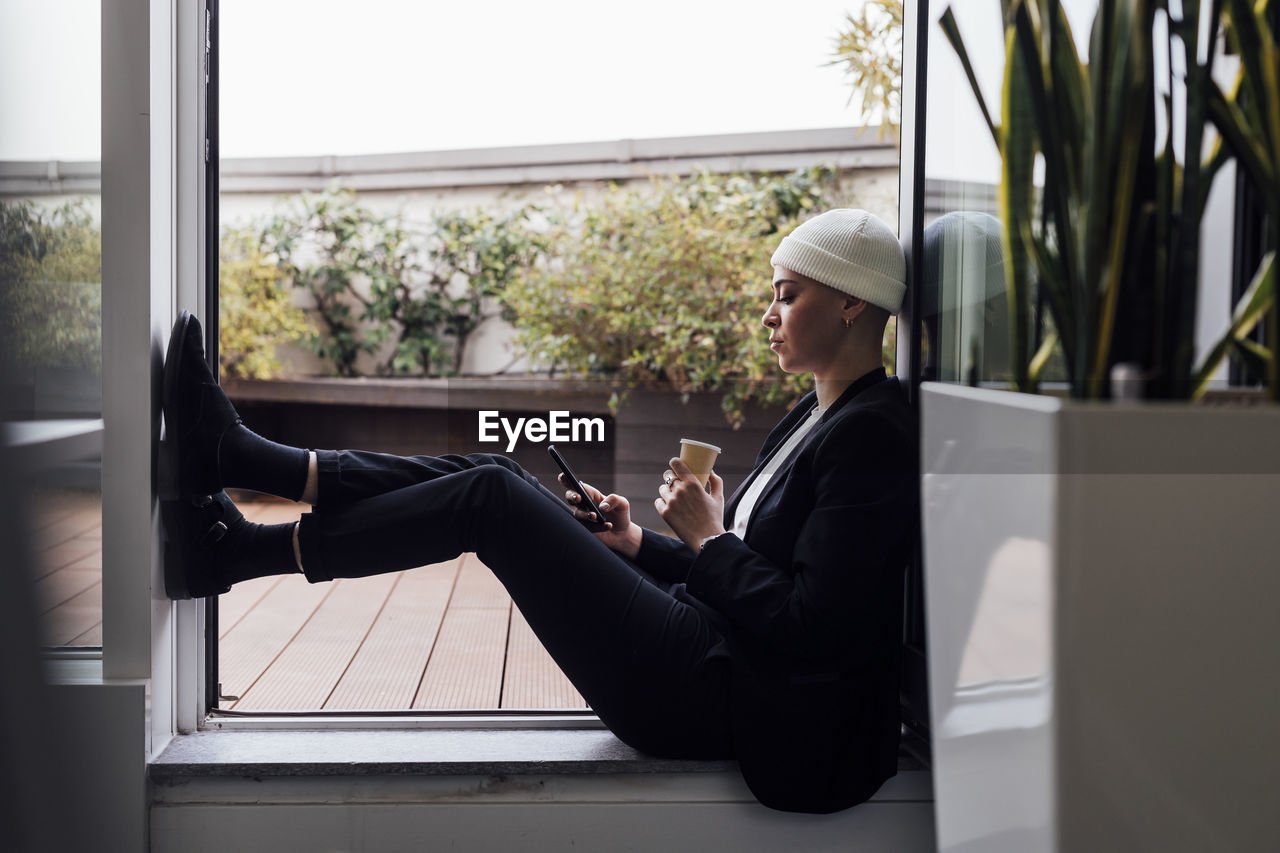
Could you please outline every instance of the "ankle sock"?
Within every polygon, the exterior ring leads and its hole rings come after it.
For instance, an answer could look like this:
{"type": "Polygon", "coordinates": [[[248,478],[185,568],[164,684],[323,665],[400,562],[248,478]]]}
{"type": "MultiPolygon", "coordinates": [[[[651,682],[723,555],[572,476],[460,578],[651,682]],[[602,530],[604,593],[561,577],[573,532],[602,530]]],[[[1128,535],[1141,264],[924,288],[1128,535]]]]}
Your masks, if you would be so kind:
{"type": "Polygon", "coordinates": [[[300,500],[305,487],[309,463],[309,451],[276,443],[260,436],[241,424],[235,424],[226,431],[221,440],[218,451],[219,470],[224,483],[228,486],[244,488],[294,500],[300,500]]]}
{"type": "Polygon", "coordinates": [[[299,572],[293,548],[293,532],[295,522],[267,525],[251,522],[241,518],[231,524],[227,532],[217,544],[219,551],[217,566],[218,579],[224,584],[228,585],[255,578],[299,572]]]}

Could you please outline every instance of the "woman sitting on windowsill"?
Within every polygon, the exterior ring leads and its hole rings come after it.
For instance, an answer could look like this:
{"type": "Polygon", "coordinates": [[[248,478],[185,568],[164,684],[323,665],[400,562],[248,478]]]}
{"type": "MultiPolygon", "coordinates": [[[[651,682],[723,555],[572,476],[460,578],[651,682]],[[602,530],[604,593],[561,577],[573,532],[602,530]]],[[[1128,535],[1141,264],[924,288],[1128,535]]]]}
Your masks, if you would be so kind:
{"type": "Polygon", "coordinates": [[[495,455],[402,457],[362,451],[312,451],[275,444],[245,427],[206,366],[199,323],[185,312],[175,325],[165,366],[164,411],[171,440],[165,443],[166,587],[171,598],[217,595],[237,582],[266,575],[301,572],[312,582],[364,576],[442,562],[471,550],[498,576],[545,647],[608,728],[634,748],[663,758],[736,759],[752,792],[768,807],[826,813],[864,802],[896,771],[900,723],[898,690],[903,574],[916,530],[916,446],[913,421],[898,383],[887,379],[880,358],[886,318],[898,311],[906,288],[902,247],[884,223],[862,210],[832,210],[800,225],[773,254],[772,300],[762,320],[782,371],[814,373],[815,387],[770,433],[751,475],[726,505],[722,480],[713,473],[706,490],[678,457],[658,477],[657,511],[680,539],[644,530],[631,521],[628,499],[584,485],[605,517],[595,520],[572,491],[554,494],[508,458],[495,455]],[[309,503],[313,509],[296,523],[263,526],[247,522],[222,490],[224,486],[248,488],[309,503]]]}

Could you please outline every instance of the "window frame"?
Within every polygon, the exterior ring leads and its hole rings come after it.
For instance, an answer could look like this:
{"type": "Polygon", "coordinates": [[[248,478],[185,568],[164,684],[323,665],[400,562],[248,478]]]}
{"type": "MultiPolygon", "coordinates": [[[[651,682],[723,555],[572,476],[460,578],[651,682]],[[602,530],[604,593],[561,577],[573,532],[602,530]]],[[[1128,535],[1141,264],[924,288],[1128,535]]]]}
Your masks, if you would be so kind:
{"type": "MultiPolygon", "coordinates": [[[[217,599],[171,602],[164,597],[159,525],[154,490],[125,475],[126,460],[145,460],[141,470],[154,471],[159,425],[160,358],[173,317],[182,308],[206,317],[206,345],[212,365],[217,363],[218,83],[218,0],[151,10],[147,89],[151,101],[150,129],[145,145],[116,98],[104,91],[104,164],[110,162],[121,186],[130,178],[149,188],[149,193],[115,196],[109,202],[112,217],[145,215],[150,228],[113,247],[123,281],[126,246],[133,245],[132,285],[113,297],[112,352],[123,352],[146,336],[150,386],[112,401],[111,412],[117,426],[106,442],[120,457],[104,474],[104,502],[149,523],[144,535],[135,522],[131,541],[104,542],[104,566],[113,565],[111,593],[104,582],[104,674],[108,677],[151,678],[155,737],[206,730],[388,729],[541,728],[602,729],[596,714],[528,711],[338,712],[318,710],[286,714],[217,712],[217,599]],[[152,629],[146,641],[121,627],[148,623],[152,629]],[[140,147],[150,156],[120,169],[140,147]],[[113,115],[109,156],[107,115],[113,115]]],[[[918,342],[908,322],[898,337],[899,370],[909,377],[912,397],[918,384],[918,342]]],[[[104,369],[120,387],[137,375],[137,352],[132,359],[113,359],[104,369]]],[[[900,214],[904,223],[921,214],[906,202],[907,174],[900,161],[900,214]]],[[[116,35],[135,43],[141,30],[121,24],[116,35]]],[[[118,6],[146,7],[144,0],[108,0],[118,6]]],[[[919,131],[904,116],[904,139],[919,131]]],[[[125,64],[127,51],[113,52],[112,62],[125,64]]],[[[904,317],[911,318],[915,294],[909,294],[904,317]]],[[[917,12],[907,9],[908,36],[917,12]]],[[[104,221],[109,206],[104,190],[104,221]]]]}
{"type": "MultiPolygon", "coordinates": [[[[220,333],[218,275],[219,262],[218,249],[220,214],[219,153],[219,0],[204,0],[201,46],[204,70],[200,111],[203,121],[203,205],[204,222],[214,227],[203,227],[203,255],[202,264],[204,275],[203,309],[199,315],[207,318],[205,346],[207,358],[215,376],[218,376],[220,333]]],[[[219,623],[219,597],[210,596],[197,606],[203,610],[203,646],[200,654],[203,663],[202,692],[199,701],[202,715],[206,715],[218,705],[221,692],[218,665],[217,627],[219,623]]]]}
{"type": "Polygon", "coordinates": [[[102,10],[102,77],[112,83],[102,87],[103,354],[103,681],[150,681],[146,739],[149,752],[158,752],[175,733],[196,730],[204,697],[199,637],[206,621],[198,602],[170,602],[164,594],[155,480],[160,423],[161,354],[174,315],[180,307],[195,309],[203,286],[203,152],[199,140],[204,131],[200,8],[193,4],[152,4],[143,0],[105,0],[102,10]]]}
{"type": "MultiPolygon", "coordinates": [[[[197,833],[219,806],[244,804],[243,793],[253,787],[256,813],[267,831],[295,824],[299,790],[315,792],[326,809],[385,809],[388,774],[401,774],[407,838],[440,820],[435,805],[495,807],[498,828],[520,819],[530,805],[563,804],[611,807],[621,802],[651,807],[655,815],[682,814],[690,804],[716,806],[710,817],[730,825],[742,808],[758,808],[732,763],[670,762],[661,767],[596,732],[535,732],[506,740],[486,731],[405,735],[428,760],[406,771],[402,749],[390,748],[371,760],[368,739],[328,730],[306,742],[322,744],[331,763],[328,775],[318,774],[307,760],[277,765],[278,779],[253,776],[254,761],[298,742],[299,732],[200,734],[205,704],[205,607],[198,601],[171,602],[164,595],[156,485],[162,358],[174,315],[181,309],[198,310],[206,293],[203,64],[203,3],[160,3],[153,0],[102,0],[102,86],[104,431],[103,652],[100,660],[60,661],[47,675],[69,715],[50,722],[57,741],[75,750],[82,772],[75,778],[91,788],[94,807],[76,812],[79,831],[133,850],[197,833]],[[220,750],[178,775],[164,755],[171,746],[189,756],[212,739],[220,750]],[[580,759],[548,765],[547,754],[563,760],[565,740],[578,747],[580,759]],[[516,744],[505,752],[493,746],[495,740],[516,744]],[[458,756],[482,755],[481,761],[458,762],[458,756]],[[504,781],[511,774],[525,774],[515,785],[504,781]]],[[[915,826],[931,831],[929,776],[907,772],[877,796],[888,819],[910,803],[915,826]]],[[[823,825],[813,833],[819,845],[864,825],[864,811],[823,825]]],[[[883,833],[875,825],[865,833],[871,840],[883,833]]]]}
{"type": "MultiPolygon", "coordinates": [[[[908,287],[897,325],[897,372],[904,377],[910,403],[919,428],[919,388],[921,381],[921,345],[917,321],[920,283],[917,273],[923,266],[923,239],[925,204],[925,149],[927,122],[921,111],[927,102],[928,29],[930,18],[929,0],[904,4],[902,111],[898,233],[906,254],[908,287]]],[[[922,536],[918,536],[906,571],[900,699],[903,721],[903,747],[927,766],[931,766],[931,750],[926,623],[924,605],[922,536]]],[[[922,519],[917,519],[918,529],[922,529],[922,519]]]]}

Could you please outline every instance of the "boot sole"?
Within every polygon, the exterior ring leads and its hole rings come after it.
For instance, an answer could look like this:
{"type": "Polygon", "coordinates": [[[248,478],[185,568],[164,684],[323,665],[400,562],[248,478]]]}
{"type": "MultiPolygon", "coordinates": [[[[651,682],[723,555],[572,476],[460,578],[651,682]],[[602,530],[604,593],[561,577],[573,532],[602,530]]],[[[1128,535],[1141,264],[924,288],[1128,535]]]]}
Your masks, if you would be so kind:
{"type": "Polygon", "coordinates": [[[176,394],[178,386],[178,378],[182,371],[182,343],[185,339],[192,315],[184,309],[173,327],[166,351],[163,374],[162,405],[165,419],[166,437],[160,444],[159,474],[160,495],[163,500],[175,500],[185,497],[195,497],[183,495],[177,437],[180,433],[176,417],[176,394]]]}
{"type": "Polygon", "coordinates": [[[182,511],[181,501],[173,499],[160,500],[160,507],[163,530],[164,587],[166,596],[172,600],[185,600],[191,598],[186,577],[185,564],[181,548],[178,543],[182,530],[180,515],[182,511]]]}

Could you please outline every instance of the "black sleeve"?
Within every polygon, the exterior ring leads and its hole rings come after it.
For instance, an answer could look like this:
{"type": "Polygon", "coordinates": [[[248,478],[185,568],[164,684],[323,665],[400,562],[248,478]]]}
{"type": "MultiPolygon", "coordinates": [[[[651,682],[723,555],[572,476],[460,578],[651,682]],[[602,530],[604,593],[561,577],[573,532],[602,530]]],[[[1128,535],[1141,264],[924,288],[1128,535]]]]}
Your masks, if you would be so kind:
{"type": "Polygon", "coordinates": [[[674,583],[684,581],[694,557],[692,550],[680,540],[643,528],[643,535],[640,549],[635,560],[636,565],[656,578],[674,583]]]}
{"type": "Polygon", "coordinates": [[[735,536],[721,536],[708,543],[692,561],[686,580],[689,591],[728,617],[735,627],[749,634],[773,652],[815,659],[839,658],[842,664],[854,666],[874,656],[886,609],[901,605],[890,600],[904,566],[905,544],[914,525],[912,511],[916,479],[912,474],[915,449],[908,435],[885,417],[860,418],[856,429],[833,430],[816,449],[811,461],[815,494],[812,511],[806,517],[793,544],[789,571],[770,561],[735,536]]]}

